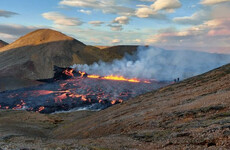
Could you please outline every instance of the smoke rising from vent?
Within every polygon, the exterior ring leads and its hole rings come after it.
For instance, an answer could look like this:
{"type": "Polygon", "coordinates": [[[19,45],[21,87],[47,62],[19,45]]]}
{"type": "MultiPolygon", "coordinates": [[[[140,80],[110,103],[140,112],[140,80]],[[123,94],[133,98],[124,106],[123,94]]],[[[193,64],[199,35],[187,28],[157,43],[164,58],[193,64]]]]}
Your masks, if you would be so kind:
{"type": "Polygon", "coordinates": [[[91,65],[77,65],[71,66],[76,69],[87,72],[89,74],[96,74],[104,76],[109,75],[117,75],[124,76],[130,78],[154,79],[161,80],[172,80],[176,78],[180,78],[183,79],[203,73],[223,65],[230,62],[230,55],[218,54],[207,53],[194,51],[174,51],[166,50],[154,47],[146,47],[142,46],[144,47],[139,47],[137,51],[134,55],[130,55],[126,54],[124,58],[120,60],[115,60],[109,63],[100,61],[91,65]]]}

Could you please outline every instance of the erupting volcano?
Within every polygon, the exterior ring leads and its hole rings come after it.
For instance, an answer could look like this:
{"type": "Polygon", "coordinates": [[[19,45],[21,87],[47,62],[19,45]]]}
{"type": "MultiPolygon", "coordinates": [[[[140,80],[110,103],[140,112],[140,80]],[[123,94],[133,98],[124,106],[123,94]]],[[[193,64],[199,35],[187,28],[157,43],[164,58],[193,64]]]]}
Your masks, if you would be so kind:
{"type": "Polygon", "coordinates": [[[99,110],[104,109],[115,104],[121,103],[131,98],[145,93],[164,86],[169,83],[163,82],[158,82],[154,80],[144,80],[133,78],[126,78],[122,76],[118,76],[110,75],[108,76],[90,75],[85,72],[80,71],[76,71],[71,68],[60,68],[56,67],[55,70],[56,72],[53,79],[42,80],[49,83],[47,83],[39,86],[11,91],[7,91],[0,93],[0,109],[24,109],[30,111],[34,111],[44,113],[51,113],[59,111],[78,110],[86,109],[87,110],[99,110]]]}

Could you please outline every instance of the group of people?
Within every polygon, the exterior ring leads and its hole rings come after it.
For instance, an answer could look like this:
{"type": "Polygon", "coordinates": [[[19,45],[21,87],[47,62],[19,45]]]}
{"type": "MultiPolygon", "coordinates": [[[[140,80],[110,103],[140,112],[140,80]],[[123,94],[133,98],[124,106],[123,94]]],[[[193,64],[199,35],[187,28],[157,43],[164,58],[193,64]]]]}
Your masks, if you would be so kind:
{"type": "Polygon", "coordinates": [[[176,83],[180,81],[180,78],[176,78],[178,79],[174,79],[174,83],[176,83]]]}

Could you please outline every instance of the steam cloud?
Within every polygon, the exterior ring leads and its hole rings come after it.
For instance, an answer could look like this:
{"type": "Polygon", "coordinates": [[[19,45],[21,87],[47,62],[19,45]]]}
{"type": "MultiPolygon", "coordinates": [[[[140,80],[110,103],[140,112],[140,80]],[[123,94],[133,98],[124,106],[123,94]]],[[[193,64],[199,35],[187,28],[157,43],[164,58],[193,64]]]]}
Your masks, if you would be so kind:
{"type": "Polygon", "coordinates": [[[111,75],[121,75],[130,78],[154,79],[161,80],[172,80],[179,77],[179,78],[183,79],[203,73],[223,65],[230,62],[230,55],[219,54],[215,54],[193,51],[171,51],[158,48],[154,47],[139,47],[137,51],[134,55],[130,55],[126,54],[124,58],[120,60],[115,60],[112,62],[108,63],[100,61],[91,65],[76,65],[72,66],[73,68],[87,72],[89,74],[97,74],[102,76],[111,75]]]}

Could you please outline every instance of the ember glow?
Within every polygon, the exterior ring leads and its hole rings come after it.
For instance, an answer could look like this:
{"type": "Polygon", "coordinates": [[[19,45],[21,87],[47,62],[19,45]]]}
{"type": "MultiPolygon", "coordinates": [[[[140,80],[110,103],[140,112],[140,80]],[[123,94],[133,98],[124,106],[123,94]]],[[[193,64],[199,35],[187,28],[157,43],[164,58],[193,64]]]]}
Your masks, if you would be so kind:
{"type": "Polygon", "coordinates": [[[73,71],[75,71],[73,69],[69,68],[70,69],[65,69],[63,72],[65,75],[74,77],[73,71]]]}
{"type": "Polygon", "coordinates": [[[152,80],[142,80],[134,78],[130,79],[120,76],[109,76],[89,75],[85,72],[78,71],[74,71],[69,68],[61,72],[61,76],[66,80],[60,80],[54,79],[53,82],[34,87],[17,90],[1,92],[0,95],[0,109],[16,109],[14,110],[22,109],[43,113],[51,113],[59,111],[63,111],[83,109],[94,110],[99,110],[104,109],[113,105],[121,103],[131,98],[136,96],[153,90],[159,88],[168,84],[169,83],[163,82],[159,82],[152,80]],[[66,79],[64,75],[72,77],[66,79]]]}
{"type": "Polygon", "coordinates": [[[87,73],[79,71],[79,74],[81,74],[81,77],[85,77],[83,76],[87,73]]]}

